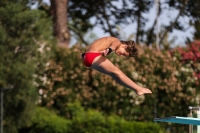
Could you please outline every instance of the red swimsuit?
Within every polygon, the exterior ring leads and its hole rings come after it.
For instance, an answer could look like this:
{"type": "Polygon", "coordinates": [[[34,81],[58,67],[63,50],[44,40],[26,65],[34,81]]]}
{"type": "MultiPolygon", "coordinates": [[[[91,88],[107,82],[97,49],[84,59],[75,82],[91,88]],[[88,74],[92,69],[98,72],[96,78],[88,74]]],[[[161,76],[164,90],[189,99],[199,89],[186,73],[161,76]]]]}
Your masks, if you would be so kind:
{"type": "MultiPolygon", "coordinates": [[[[101,53],[97,52],[85,52],[87,53],[83,53],[82,56],[84,64],[86,67],[91,67],[92,64],[94,59],[98,56],[103,55],[101,53]]],[[[107,48],[108,50],[108,51],[107,55],[111,53],[113,50],[111,48],[107,48]]],[[[106,56],[105,54],[104,56],[106,56]]]]}
{"type": "Polygon", "coordinates": [[[101,55],[101,53],[96,52],[98,53],[92,52],[88,52],[86,53],[85,53],[83,57],[83,61],[86,67],[90,67],[91,66],[93,61],[96,57],[101,55]]]}

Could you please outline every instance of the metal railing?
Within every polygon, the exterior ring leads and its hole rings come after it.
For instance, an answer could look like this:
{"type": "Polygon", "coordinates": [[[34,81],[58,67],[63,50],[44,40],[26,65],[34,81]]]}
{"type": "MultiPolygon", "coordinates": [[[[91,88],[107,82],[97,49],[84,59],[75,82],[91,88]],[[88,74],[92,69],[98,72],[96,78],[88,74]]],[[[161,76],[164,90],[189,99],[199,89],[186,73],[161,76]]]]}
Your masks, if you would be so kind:
{"type": "MultiPolygon", "coordinates": [[[[197,118],[200,118],[200,107],[197,107],[189,106],[190,114],[189,112],[189,117],[193,117],[193,113],[191,112],[196,111],[197,111],[197,118]]],[[[189,133],[193,133],[193,125],[189,125],[189,133]]],[[[197,126],[197,133],[200,133],[200,126],[197,126]]]]}

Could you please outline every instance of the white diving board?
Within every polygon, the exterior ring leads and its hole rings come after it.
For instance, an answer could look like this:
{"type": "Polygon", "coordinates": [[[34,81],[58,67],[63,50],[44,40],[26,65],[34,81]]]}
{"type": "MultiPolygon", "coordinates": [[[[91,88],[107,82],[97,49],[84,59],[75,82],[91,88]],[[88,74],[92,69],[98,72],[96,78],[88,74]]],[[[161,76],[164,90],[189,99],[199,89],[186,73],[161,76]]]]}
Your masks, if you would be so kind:
{"type": "Polygon", "coordinates": [[[174,123],[183,124],[196,125],[200,125],[200,119],[199,118],[185,117],[173,116],[169,116],[171,117],[159,118],[154,118],[154,121],[157,122],[167,122],[174,123]]]}

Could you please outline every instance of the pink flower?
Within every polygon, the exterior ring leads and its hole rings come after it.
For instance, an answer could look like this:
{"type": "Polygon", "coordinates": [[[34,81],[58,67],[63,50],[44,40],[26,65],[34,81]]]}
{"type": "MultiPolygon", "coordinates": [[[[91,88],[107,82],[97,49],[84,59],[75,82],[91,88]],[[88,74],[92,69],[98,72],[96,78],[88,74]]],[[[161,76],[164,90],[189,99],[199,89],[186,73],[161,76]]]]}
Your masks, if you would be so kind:
{"type": "Polygon", "coordinates": [[[194,54],[191,52],[186,52],[188,53],[183,53],[182,55],[184,60],[190,60],[194,58],[194,54]]]}
{"type": "Polygon", "coordinates": [[[200,73],[196,73],[195,75],[199,80],[200,78],[200,73]]]}
{"type": "Polygon", "coordinates": [[[195,53],[196,57],[199,58],[200,58],[200,51],[199,53],[195,53]]]}

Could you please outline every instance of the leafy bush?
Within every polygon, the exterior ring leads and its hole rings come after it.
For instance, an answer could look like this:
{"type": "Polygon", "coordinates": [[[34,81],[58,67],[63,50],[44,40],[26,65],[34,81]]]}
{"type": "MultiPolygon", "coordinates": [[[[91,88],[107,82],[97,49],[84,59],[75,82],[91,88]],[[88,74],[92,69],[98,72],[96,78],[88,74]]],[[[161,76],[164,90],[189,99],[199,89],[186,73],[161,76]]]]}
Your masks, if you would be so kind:
{"type": "Polygon", "coordinates": [[[176,57],[180,62],[182,62],[183,65],[187,67],[188,66],[190,66],[193,70],[194,79],[195,78],[199,80],[196,80],[196,85],[198,86],[200,83],[200,41],[198,40],[195,41],[189,44],[185,47],[180,47],[176,48],[171,51],[172,55],[176,57]]]}
{"type": "Polygon", "coordinates": [[[127,121],[117,116],[103,116],[103,114],[97,111],[91,109],[86,111],[81,106],[79,102],[75,102],[68,105],[67,112],[73,112],[72,117],[72,119],[67,119],[69,120],[60,117],[55,114],[44,108],[38,107],[35,114],[32,118],[32,126],[28,128],[21,129],[21,133],[25,132],[28,133],[40,133],[38,132],[47,133],[99,133],[125,133],[123,132],[130,133],[136,132],[143,133],[160,133],[161,129],[158,124],[152,123],[133,122],[127,121]]]}
{"type": "Polygon", "coordinates": [[[157,133],[161,132],[161,129],[159,125],[151,122],[143,122],[145,123],[132,121],[127,121],[120,117],[115,115],[105,116],[101,113],[101,112],[89,109],[90,110],[84,111],[83,107],[80,106],[79,101],[77,104],[77,102],[74,104],[70,104],[68,107],[68,108],[74,110],[72,111],[76,112],[76,110],[82,110],[82,111],[75,113],[78,115],[73,116],[72,133],[76,132],[81,133],[86,133],[84,132],[93,133],[95,130],[95,133],[125,133],[123,132],[130,133],[136,132],[143,133],[157,133]]]}
{"type": "Polygon", "coordinates": [[[50,110],[44,109],[46,108],[37,107],[35,114],[32,118],[32,125],[30,127],[21,129],[20,131],[21,133],[25,132],[30,133],[41,133],[39,132],[46,133],[68,133],[70,129],[71,122],[63,118],[58,116],[54,113],[49,111],[50,110]]]}

